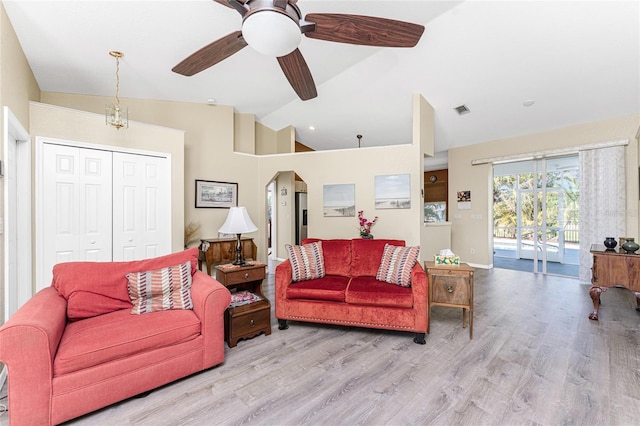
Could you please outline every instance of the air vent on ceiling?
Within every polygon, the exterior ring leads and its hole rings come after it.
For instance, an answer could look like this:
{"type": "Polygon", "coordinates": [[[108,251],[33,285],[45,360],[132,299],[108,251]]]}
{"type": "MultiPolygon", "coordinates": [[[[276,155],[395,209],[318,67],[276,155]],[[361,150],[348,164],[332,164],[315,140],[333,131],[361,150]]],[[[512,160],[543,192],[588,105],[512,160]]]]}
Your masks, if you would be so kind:
{"type": "Polygon", "coordinates": [[[454,108],[455,111],[460,115],[462,115],[470,112],[469,108],[465,105],[464,104],[454,108]]]}

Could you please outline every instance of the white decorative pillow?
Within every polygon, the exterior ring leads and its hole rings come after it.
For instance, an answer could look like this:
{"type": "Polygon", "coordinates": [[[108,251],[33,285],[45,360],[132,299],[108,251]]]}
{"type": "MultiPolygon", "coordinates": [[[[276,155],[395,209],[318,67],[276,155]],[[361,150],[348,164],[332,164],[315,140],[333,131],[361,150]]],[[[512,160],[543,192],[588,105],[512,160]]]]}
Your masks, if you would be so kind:
{"type": "Polygon", "coordinates": [[[411,287],[411,271],[419,256],[419,247],[404,247],[385,244],[381,262],[376,277],[377,280],[406,287],[411,287]]]}
{"type": "Polygon", "coordinates": [[[157,311],[175,309],[193,309],[193,304],[191,296],[192,277],[191,272],[191,263],[188,261],[182,264],[155,270],[127,274],[128,284],[128,293],[133,305],[131,314],[142,314],[157,311]]]}
{"type": "Polygon", "coordinates": [[[321,240],[300,246],[294,246],[287,244],[286,248],[292,268],[292,279],[294,282],[321,278],[325,276],[324,260],[321,240]]]}

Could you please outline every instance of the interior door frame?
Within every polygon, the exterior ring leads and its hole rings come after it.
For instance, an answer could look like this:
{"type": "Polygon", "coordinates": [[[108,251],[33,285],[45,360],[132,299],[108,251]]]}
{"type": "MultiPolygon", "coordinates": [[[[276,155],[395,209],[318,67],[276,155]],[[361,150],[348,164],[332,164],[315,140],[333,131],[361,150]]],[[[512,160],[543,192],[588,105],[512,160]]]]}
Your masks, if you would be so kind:
{"type": "Polygon", "coordinates": [[[4,196],[3,222],[2,227],[4,250],[4,320],[6,322],[12,314],[33,295],[32,271],[33,267],[32,254],[31,221],[31,141],[30,136],[20,122],[11,111],[9,107],[3,107],[4,143],[3,155],[5,166],[5,176],[3,180],[4,196]],[[10,232],[15,232],[20,235],[20,239],[16,238],[15,247],[11,247],[10,232]],[[11,283],[11,264],[15,261],[16,283],[11,283]],[[17,194],[12,195],[13,189],[9,187],[10,178],[15,179],[17,194]],[[10,201],[16,203],[16,218],[9,208],[10,201]],[[9,144],[15,144],[10,154],[9,144]]]}

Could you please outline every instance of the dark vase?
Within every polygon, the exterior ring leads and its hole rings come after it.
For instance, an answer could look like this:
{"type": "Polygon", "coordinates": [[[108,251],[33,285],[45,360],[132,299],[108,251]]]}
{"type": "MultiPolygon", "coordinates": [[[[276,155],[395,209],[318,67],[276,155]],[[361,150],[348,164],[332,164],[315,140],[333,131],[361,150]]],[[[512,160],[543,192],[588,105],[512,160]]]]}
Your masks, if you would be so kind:
{"type": "Polygon", "coordinates": [[[612,237],[608,237],[604,240],[604,244],[607,249],[613,249],[616,247],[617,243],[617,241],[612,237]]]}
{"type": "Polygon", "coordinates": [[[626,252],[631,253],[633,253],[639,249],[640,249],[640,245],[639,245],[634,241],[627,241],[621,246],[626,252]]]}

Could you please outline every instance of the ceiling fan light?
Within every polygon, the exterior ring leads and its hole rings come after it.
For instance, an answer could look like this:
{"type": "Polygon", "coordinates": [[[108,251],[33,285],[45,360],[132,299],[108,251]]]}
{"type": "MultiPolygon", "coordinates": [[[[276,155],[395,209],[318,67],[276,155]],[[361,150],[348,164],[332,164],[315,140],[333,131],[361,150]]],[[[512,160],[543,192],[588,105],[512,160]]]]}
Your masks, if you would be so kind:
{"type": "Polygon", "coordinates": [[[296,49],[300,43],[301,39],[301,34],[299,24],[286,14],[273,10],[261,10],[247,15],[244,20],[242,28],[243,37],[247,44],[260,53],[265,55],[279,57],[287,55],[296,49]]]}

